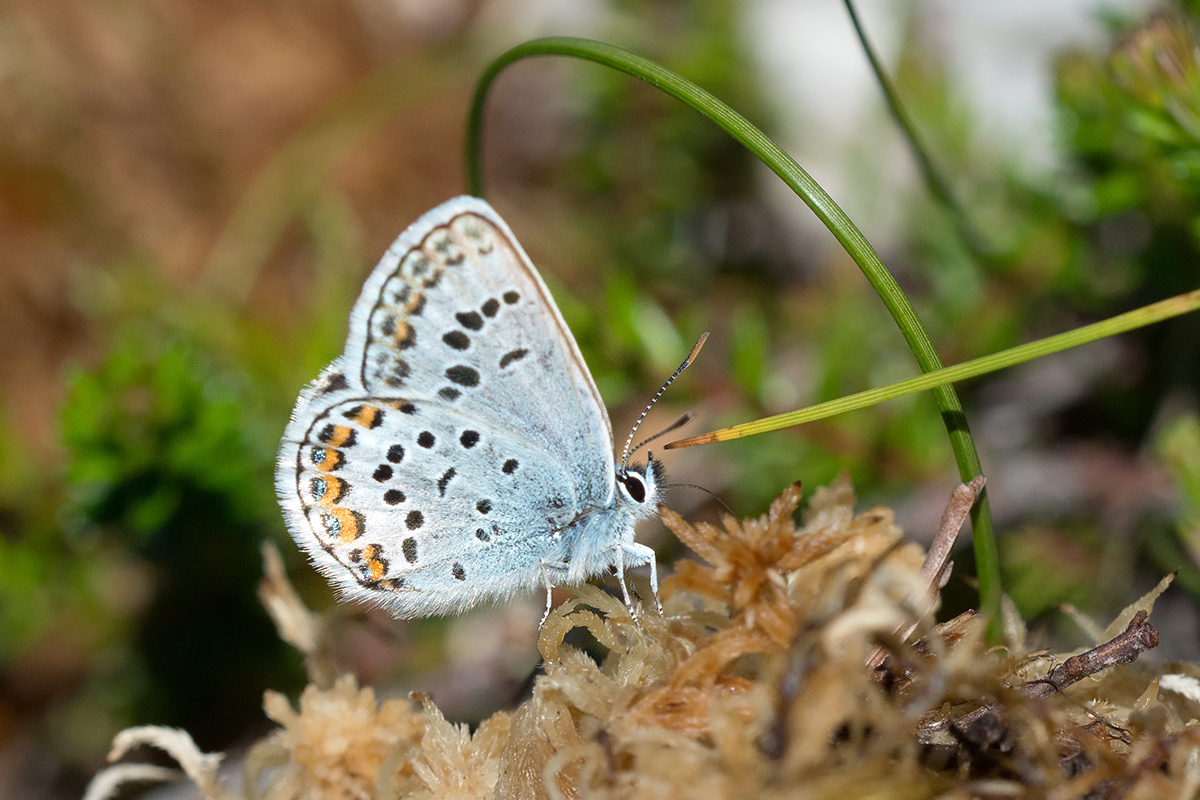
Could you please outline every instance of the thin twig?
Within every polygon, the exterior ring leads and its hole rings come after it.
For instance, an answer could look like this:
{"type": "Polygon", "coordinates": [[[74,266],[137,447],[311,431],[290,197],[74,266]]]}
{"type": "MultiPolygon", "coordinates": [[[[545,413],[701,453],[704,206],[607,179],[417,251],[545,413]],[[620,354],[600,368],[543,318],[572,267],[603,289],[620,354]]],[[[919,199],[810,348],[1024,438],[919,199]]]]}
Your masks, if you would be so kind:
{"type": "MultiPolygon", "coordinates": [[[[895,631],[896,640],[903,643],[917,627],[921,619],[933,609],[939,592],[948,579],[953,563],[949,558],[960,531],[985,484],[984,476],[978,476],[972,480],[955,488],[941,519],[938,531],[928,551],[919,575],[924,588],[922,595],[925,601],[918,606],[917,598],[908,598],[905,605],[916,609],[915,621],[895,631]]],[[[868,669],[877,670],[888,657],[883,647],[876,647],[866,659],[868,669]]]]}
{"type": "Polygon", "coordinates": [[[925,561],[920,572],[921,579],[927,583],[931,591],[942,588],[945,584],[952,563],[948,559],[960,532],[987,479],[981,475],[955,488],[939,523],[939,529],[930,547],[925,561]]]}
{"type": "Polygon", "coordinates": [[[1158,632],[1147,620],[1149,615],[1144,610],[1136,613],[1124,632],[1113,639],[1083,653],[1069,658],[1043,678],[1028,682],[1021,687],[1024,694],[1030,697],[1044,697],[1057,692],[1076,682],[1111,666],[1136,660],[1142,652],[1158,646],[1158,632]]]}
{"type": "MultiPolygon", "coordinates": [[[[1143,652],[1158,646],[1158,632],[1148,621],[1148,612],[1138,611],[1123,632],[1111,640],[1081,654],[1071,657],[1042,678],[1031,680],[1018,687],[1018,691],[1030,698],[1043,698],[1062,691],[1074,683],[1114,665],[1135,661],[1143,652]]],[[[963,735],[969,730],[1000,730],[999,711],[995,704],[987,704],[955,719],[934,724],[930,729],[945,728],[963,735]]]]}

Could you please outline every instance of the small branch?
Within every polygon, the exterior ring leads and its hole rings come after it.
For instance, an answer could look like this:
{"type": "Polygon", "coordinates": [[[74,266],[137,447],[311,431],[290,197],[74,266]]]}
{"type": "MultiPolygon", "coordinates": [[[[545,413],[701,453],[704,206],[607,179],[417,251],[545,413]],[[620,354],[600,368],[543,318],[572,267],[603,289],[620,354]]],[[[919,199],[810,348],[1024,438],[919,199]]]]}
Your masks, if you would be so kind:
{"type": "MultiPolygon", "coordinates": [[[[917,627],[921,619],[933,609],[940,591],[947,581],[953,564],[949,558],[960,531],[985,484],[985,478],[981,475],[954,489],[940,522],[938,531],[928,551],[919,575],[924,587],[923,602],[918,606],[918,598],[908,597],[905,605],[915,610],[916,619],[911,623],[895,631],[896,640],[901,643],[909,638],[917,627]]],[[[887,654],[883,647],[876,647],[867,658],[866,665],[870,670],[877,670],[886,660],[887,654]]]]}
{"type": "MultiPolygon", "coordinates": [[[[1148,621],[1148,612],[1138,611],[1125,630],[1113,639],[1085,652],[1070,658],[1050,672],[1047,676],[1024,683],[1017,689],[1027,697],[1041,698],[1060,692],[1072,684],[1114,665],[1133,662],[1144,652],[1158,645],[1158,632],[1148,621]]],[[[977,745],[985,745],[1003,740],[1007,729],[1001,721],[1001,712],[995,704],[987,704],[952,720],[937,722],[927,728],[928,733],[938,729],[949,729],[952,733],[977,745]]]]}
{"type": "Polygon", "coordinates": [[[934,594],[945,585],[950,565],[949,556],[960,531],[985,484],[985,478],[981,475],[955,488],[940,521],[938,533],[930,547],[920,573],[922,579],[928,583],[930,592],[934,594]]]}
{"type": "Polygon", "coordinates": [[[1024,684],[1022,690],[1028,697],[1044,697],[1057,692],[1078,681],[1113,665],[1135,661],[1141,653],[1158,645],[1158,632],[1148,621],[1147,611],[1138,611],[1130,622],[1125,631],[1113,639],[1092,649],[1068,659],[1044,677],[1024,684]]]}

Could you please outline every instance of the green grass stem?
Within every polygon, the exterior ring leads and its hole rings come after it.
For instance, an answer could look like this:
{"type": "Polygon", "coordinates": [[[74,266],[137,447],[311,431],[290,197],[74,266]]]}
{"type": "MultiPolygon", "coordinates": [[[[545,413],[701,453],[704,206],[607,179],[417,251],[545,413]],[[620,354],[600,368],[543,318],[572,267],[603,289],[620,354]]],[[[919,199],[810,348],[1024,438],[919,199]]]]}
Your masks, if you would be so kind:
{"type": "Polygon", "coordinates": [[[773,431],[845,413],[899,397],[979,376],[1187,313],[1200,308],[1200,290],[1195,290],[1090,325],[919,376],[884,387],[868,390],[819,404],[669,443],[665,449],[674,449],[720,441],[725,441],[773,431]]]}

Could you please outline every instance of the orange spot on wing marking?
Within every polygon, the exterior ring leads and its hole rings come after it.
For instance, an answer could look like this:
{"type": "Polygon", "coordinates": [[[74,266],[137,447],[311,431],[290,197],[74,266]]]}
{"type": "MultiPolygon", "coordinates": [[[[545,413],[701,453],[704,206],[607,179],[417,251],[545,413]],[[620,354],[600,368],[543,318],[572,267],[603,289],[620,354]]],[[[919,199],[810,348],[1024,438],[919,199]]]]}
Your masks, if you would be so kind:
{"type": "MultiPolygon", "coordinates": [[[[343,507],[333,507],[326,513],[336,521],[334,528],[338,539],[343,544],[353,542],[363,534],[364,522],[362,515],[343,507]]],[[[327,525],[327,530],[331,527],[327,525]]]]}
{"type": "Polygon", "coordinates": [[[382,415],[382,410],[374,406],[365,405],[359,408],[358,412],[351,420],[363,428],[373,428],[379,425],[382,415]]]}
{"type": "Polygon", "coordinates": [[[315,468],[321,472],[327,474],[341,467],[344,462],[344,457],[340,451],[330,448],[314,448],[312,452],[312,461],[315,468]]]}
{"type": "Polygon", "coordinates": [[[335,448],[344,446],[354,438],[354,431],[348,426],[336,425],[332,427],[332,431],[325,443],[335,448]]]}
{"type": "Polygon", "coordinates": [[[331,475],[326,475],[319,479],[326,482],[325,491],[319,496],[314,496],[314,501],[316,505],[327,508],[332,507],[344,494],[347,487],[346,482],[331,475]]]}

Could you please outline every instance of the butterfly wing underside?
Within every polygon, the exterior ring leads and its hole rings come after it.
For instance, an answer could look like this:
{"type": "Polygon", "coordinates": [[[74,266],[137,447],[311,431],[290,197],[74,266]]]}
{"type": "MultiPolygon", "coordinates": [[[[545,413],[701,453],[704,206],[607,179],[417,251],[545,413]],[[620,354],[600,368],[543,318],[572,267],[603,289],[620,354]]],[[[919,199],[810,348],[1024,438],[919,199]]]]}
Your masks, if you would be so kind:
{"type": "Polygon", "coordinates": [[[380,603],[405,618],[461,610],[486,597],[505,595],[540,582],[540,563],[568,556],[557,534],[580,513],[610,506],[615,488],[610,425],[604,406],[572,336],[536,270],[504,222],[484,201],[462,196],[431,210],[400,236],[368,278],[352,312],[345,352],[300,396],[281,449],[276,483],[292,535],[346,595],[380,603]]]}

